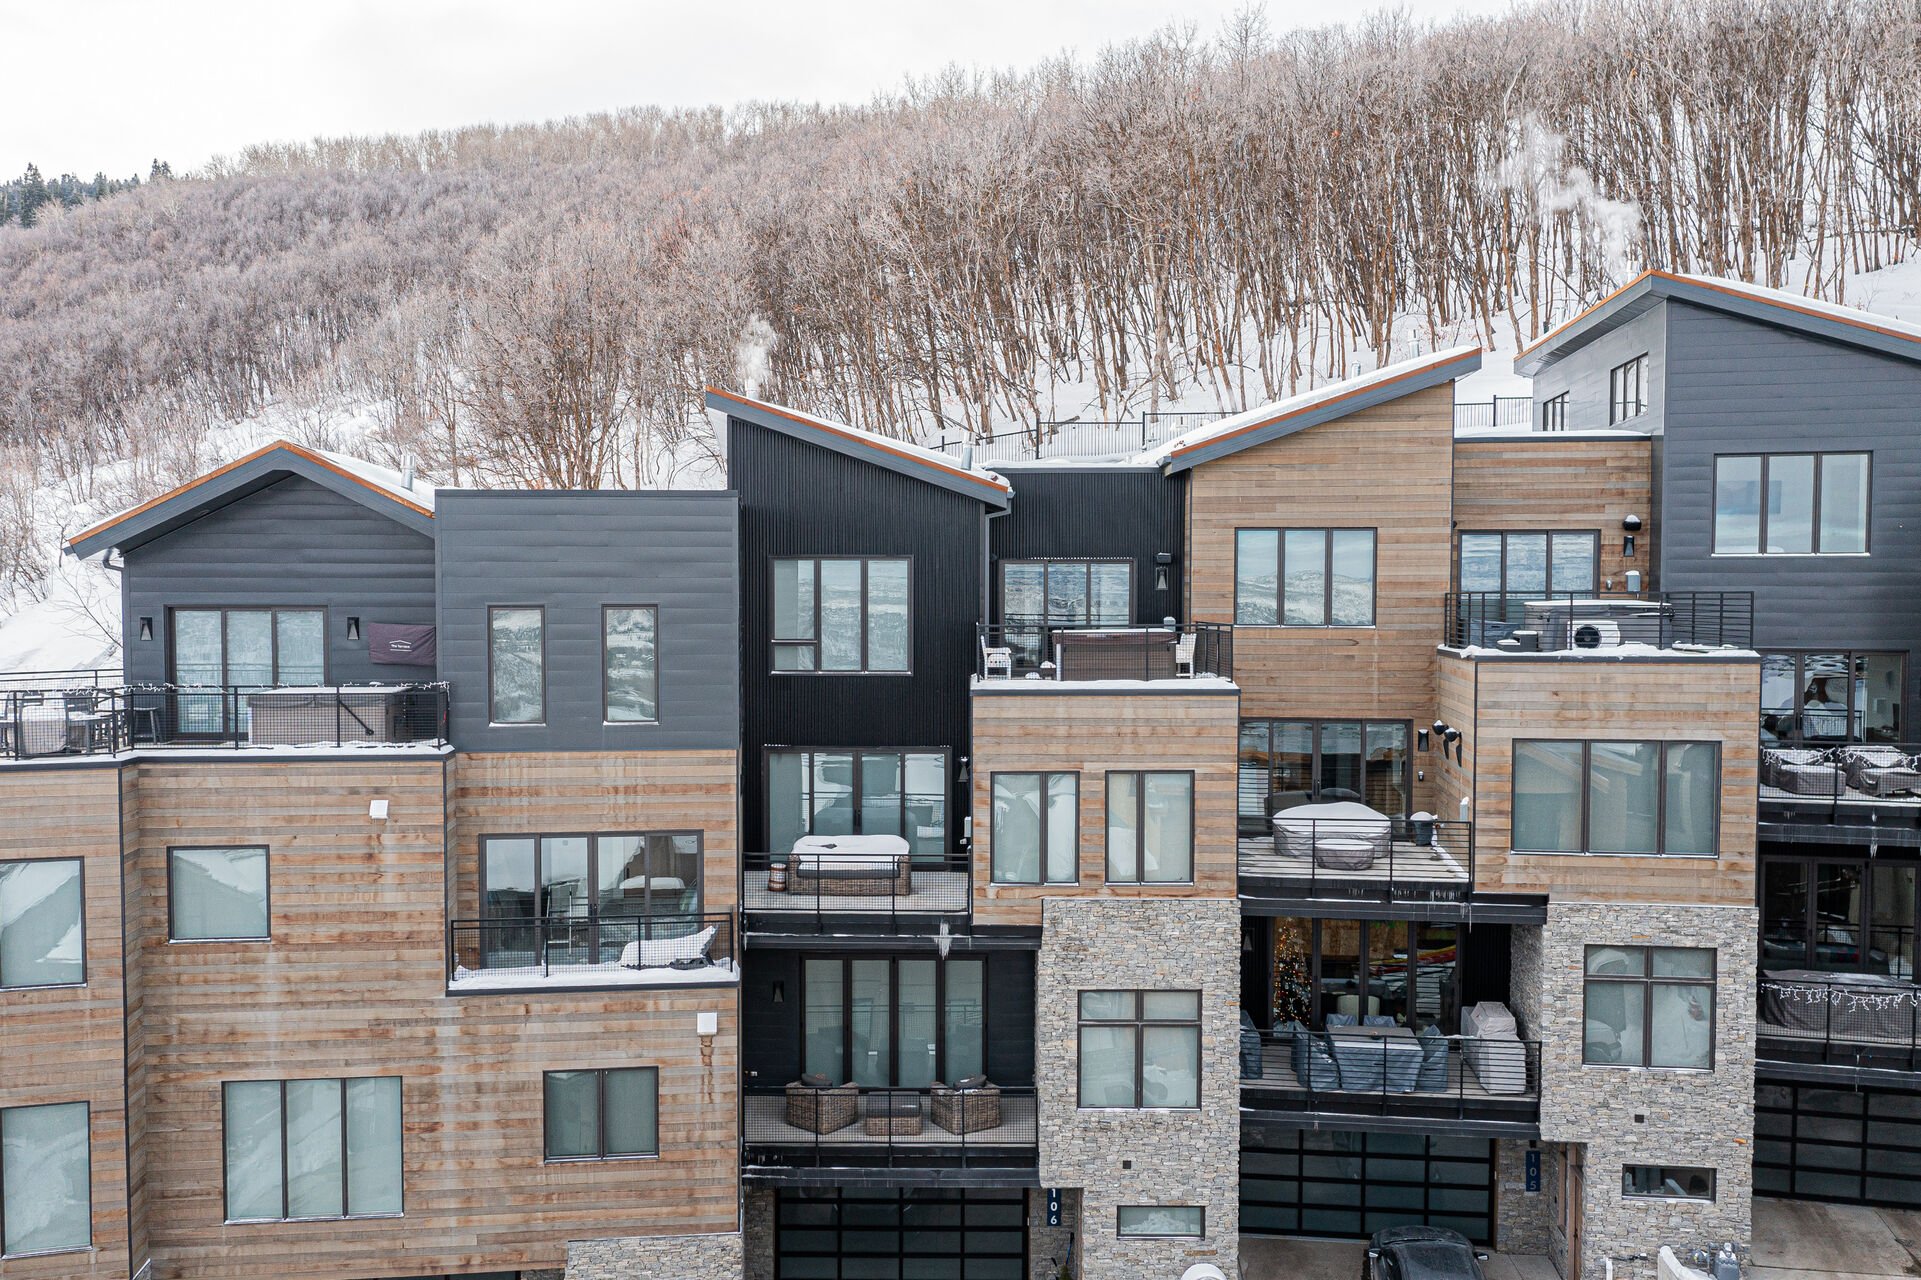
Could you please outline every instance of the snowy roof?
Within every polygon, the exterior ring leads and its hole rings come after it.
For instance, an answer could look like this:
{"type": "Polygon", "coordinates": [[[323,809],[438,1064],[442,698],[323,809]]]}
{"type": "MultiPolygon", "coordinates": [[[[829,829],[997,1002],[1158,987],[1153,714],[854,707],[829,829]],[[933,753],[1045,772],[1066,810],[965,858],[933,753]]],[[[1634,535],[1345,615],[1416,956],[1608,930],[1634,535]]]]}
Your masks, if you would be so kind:
{"type": "Polygon", "coordinates": [[[1387,366],[1365,375],[1334,383],[1225,418],[1179,436],[1135,458],[1177,472],[1461,377],[1479,369],[1482,349],[1469,344],[1387,366]]]}
{"type": "Polygon", "coordinates": [[[1516,372],[1531,376],[1593,339],[1648,311],[1656,302],[1673,299],[1913,360],[1921,361],[1921,326],[1806,296],[1731,279],[1650,270],[1518,353],[1515,362],[1516,372]]]}
{"type": "Polygon", "coordinates": [[[994,471],[962,465],[954,458],[923,446],[709,386],[706,390],[706,403],[709,408],[838,452],[926,481],[998,507],[1005,507],[1012,490],[1008,482],[994,471]]]}
{"type": "Polygon", "coordinates": [[[367,461],[279,440],[273,442],[134,507],[114,515],[69,539],[67,550],[83,558],[116,546],[125,550],[161,536],[217,508],[292,475],[302,476],[431,537],[434,500],[432,487],[417,480],[410,484],[400,473],[367,461]]]}

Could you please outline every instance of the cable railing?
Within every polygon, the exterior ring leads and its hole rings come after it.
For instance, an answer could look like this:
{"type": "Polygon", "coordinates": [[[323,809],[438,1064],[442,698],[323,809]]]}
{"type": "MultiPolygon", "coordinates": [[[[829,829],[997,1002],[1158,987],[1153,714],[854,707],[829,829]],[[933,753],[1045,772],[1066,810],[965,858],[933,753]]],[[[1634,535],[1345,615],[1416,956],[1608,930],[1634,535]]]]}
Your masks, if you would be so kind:
{"type": "Polygon", "coordinates": [[[982,679],[1027,678],[1067,681],[1122,680],[1167,680],[1204,676],[1233,677],[1233,625],[1207,622],[1100,626],[1061,626],[1034,619],[1013,618],[998,624],[977,624],[976,675],[982,679]]]}
{"type": "Polygon", "coordinates": [[[1761,1047],[1759,1057],[1910,1071],[1921,1070],[1921,988],[1910,981],[1887,975],[1838,973],[1816,970],[1773,969],[1762,972],[1757,991],[1757,1037],[1761,1047]]]}
{"type": "Polygon", "coordinates": [[[741,906],[755,928],[767,924],[777,931],[823,933],[865,928],[897,934],[905,927],[938,928],[940,920],[971,912],[972,878],[968,853],[931,854],[790,854],[749,853],[742,855],[741,906]]]}
{"type": "Polygon", "coordinates": [[[0,759],[112,754],[149,746],[205,748],[328,747],[404,744],[444,744],[447,740],[448,685],[422,684],[314,686],[49,685],[0,689],[0,759]]]}
{"type": "Polygon", "coordinates": [[[1018,1167],[1034,1163],[1038,1137],[1035,1089],[1031,1086],[1004,1086],[981,1080],[959,1088],[937,1082],[929,1087],[869,1087],[852,1084],[818,1086],[796,1081],[782,1086],[748,1085],[744,1090],[742,1139],[753,1163],[797,1167],[829,1167],[943,1164],[965,1167],[1018,1167]]]}
{"type": "Polygon", "coordinates": [[[1434,1117],[1472,1118],[1523,1109],[1538,1115],[1542,1050],[1539,1040],[1417,1033],[1384,1017],[1378,1026],[1352,1026],[1315,1031],[1300,1027],[1242,1031],[1240,1059],[1242,1090],[1279,1093],[1290,1107],[1304,1102],[1309,1109],[1361,1114],[1417,1113],[1434,1117]]]}
{"type": "Polygon", "coordinates": [[[1291,816],[1305,809],[1330,806],[1302,806],[1273,813],[1271,835],[1239,838],[1239,892],[1246,897],[1353,897],[1389,900],[1433,900],[1463,897],[1474,885],[1474,842],[1471,822],[1385,815],[1346,817],[1291,816]]]}
{"type": "Polygon", "coordinates": [[[569,985],[639,985],[732,980],[737,974],[734,918],[729,912],[677,914],[587,914],[450,920],[448,925],[447,974],[449,990],[495,990],[518,986],[569,985]]]}
{"type": "Polygon", "coordinates": [[[1442,644],[1455,648],[1495,648],[1510,652],[1604,651],[1630,645],[1666,649],[1682,646],[1751,648],[1754,631],[1754,605],[1752,592],[1672,592],[1630,597],[1573,592],[1458,592],[1445,595],[1442,644]]]}

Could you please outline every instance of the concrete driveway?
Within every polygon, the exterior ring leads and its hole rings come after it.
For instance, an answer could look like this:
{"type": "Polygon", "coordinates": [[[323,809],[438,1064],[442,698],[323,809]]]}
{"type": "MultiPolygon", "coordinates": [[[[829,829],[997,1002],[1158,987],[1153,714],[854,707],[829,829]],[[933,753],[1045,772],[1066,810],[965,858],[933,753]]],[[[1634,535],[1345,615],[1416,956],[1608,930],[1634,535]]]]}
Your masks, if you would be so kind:
{"type": "Polygon", "coordinates": [[[1754,1201],[1753,1266],[1747,1271],[1748,1280],[1912,1280],[1921,1274],[1921,1212],[1766,1199],[1754,1201]]]}

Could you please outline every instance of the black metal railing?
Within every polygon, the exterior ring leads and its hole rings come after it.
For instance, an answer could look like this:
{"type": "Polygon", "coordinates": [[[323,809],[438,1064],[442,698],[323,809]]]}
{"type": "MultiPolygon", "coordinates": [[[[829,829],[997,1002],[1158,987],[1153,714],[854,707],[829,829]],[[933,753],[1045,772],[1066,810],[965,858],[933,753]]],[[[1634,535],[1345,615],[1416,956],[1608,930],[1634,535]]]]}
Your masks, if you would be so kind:
{"type": "Polygon", "coordinates": [[[593,914],[453,920],[448,923],[448,981],[450,989],[494,989],[519,983],[538,984],[601,979],[671,981],[714,980],[736,971],[735,922],[730,912],[688,914],[593,914]]]}
{"type": "Polygon", "coordinates": [[[1277,1091],[1291,1107],[1303,1098],[1310,1109],[1363,1114],[1402,1113],[1469,1118],[1494,1112],[1530,1111],[1538,1116],[1541,1072],[1541,1046],[1539,1040],[1451,1035],[1417,1036],[1404,1027],[1356,1027],[1314,1031],[1286,1028],[1255,1032],[1242,1030],[1241,1073],[1243,1090],[1277,1091]]]}
{"type": "Polygon", "coordinates": [[[1206,622],[1084,627],[1069,627],[1016,618],[995,625],[977,624],[976,675],[982,678],[1023,678],[1027,676],[1066,681],[1117,680],[1165,680],[1203,676],[1233,677],[1233,625],[1206,622]]]}
{"type": "Polygon", "coordinates": [[[1150,411],[1131,419],[1099,420],[1079,418],[1039,421],[1034,426],[978,435],[945,433],[931,446],[953,458],[970,457],[976,465],[1050,458],[1124,458],[1158,446],[1187,431],[1220,419],[1224,415],[1216,411],[1150,411]]]}
{"type": "Polygon", "coordinates": [[[849,1084],[814,1089],[797,1082],[785,1085],[750,1085],[745,1088],[742,1139],[754,1163],[801,1167],[886,1166],[899,1163],[1000,1167],[1033,1163],[1038,1140],[1035,1088],[989,1084],[966,1090],[944,1088],[876,1088],[849,1084]]]}
{"type": "Polygon", "coordinates": [[[1818,971],[1772,970],[1762,973],[1757,992],[1759,1056],[1764,1059],[1817,1062],[1910,1071],[1921,1069],[1921,988],[1908,981],[1887,976],[1830,974],[1818,971]]]}
{"type": "Polygon", "coordinates": [[[1485,429],[1499,427],[1520,427],[1533,425],[1531,397],[1509,397],[1495,396],[1484,402],[1456,402],[1453,409],[1455,429],[1485,429]]]}
{"type": "Polygon", "coordinates": [[[1672,592],[1629,597],[1566,592],[1510,593],[1462,592],[1444,596],[1443,644],[1449,647],[1497,648],[1518,652],[1556,652],[1610,649],[1632,644],[1667,649],[1682,645],[1747,648],[1753,644],[1754,605],[1752,592],[1672,592]]]}
{"type": "Polygon", "coordinates": [[[41,691],[116,688],[126,684],[120,669],[45,669],[41,670],[25,670],[0,673],[0,692],[20,690],[25,691],[41,691]]]}
{"type": "Polygon", "coordinates": [[[0,688],[0,760],[50,756],[111,754],[145,746],[217,747],[334,746],[381,744],[444,744],[447,740],[448,685],[428,684],[304,687],[112,685],[101,684],[0,688]]]}
{"type": "MultiPolygon", "coordinates": [[[[1774,808],[1791,808],[1794,820],[1840,822],[1866,814],[1909,813],[1921,819],[1921,744],[1884,742],[1830,743],[1763,739],[1759,750],[1758,779],[1760,801],[1774,808]]],[[[1833,719],[1845,722],[1846,711],[1832,712],[1833,719]]],[[[1808,712],[1805,719],[1829,715],[1823,712],[1808,712]]]]}
{"type": "Polygon", "coordinates": [[[1472,822],[1416,817],[1326,818],[1289,815],[1302,811],[1282,809],[1272,817],[1273,834],[1239,838],[1239,893],[1252,897],[1344,897],[1413,900],[1450,899],[1467,895],[1473,888],[1475,859],[1472,822]]]}
{"type": "Polygon", "coordinates": [[[971,910],[972,880],[970,856],[965,852],[936,855],[886,854],[782,854],[752,853],[742,854],[741,906],[747,917],[779,917],[778,931],[830,932],[863,926],[897,933],[904,922],[920,921],[937,928],[934,918],[965,915],[971,910]]]}

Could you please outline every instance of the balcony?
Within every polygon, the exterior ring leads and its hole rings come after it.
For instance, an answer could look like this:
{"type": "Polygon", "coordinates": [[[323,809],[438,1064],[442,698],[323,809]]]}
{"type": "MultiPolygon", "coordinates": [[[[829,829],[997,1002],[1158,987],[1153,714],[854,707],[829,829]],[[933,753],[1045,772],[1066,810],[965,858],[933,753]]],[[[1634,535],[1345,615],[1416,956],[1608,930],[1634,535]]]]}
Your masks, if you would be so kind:
{"type": "Polygon", "coordinates": [[[971,861],[967,853],[936,855],[900,853],[852,854],[837,858],[814,855],[751,853],[743,855],[740,897],[745,931],[787,934],[924,933],[964,924],[972,903],[971,861]]]}
{"type": "Polygon", "coordinates": [[[1610,596],[1575,593],[1532,593],[1462,592],[1445,595],[1442,644],[1446,648],[1492,650],[1510,654],[1551,653],[1598,657],[1621,656],[1647,650],[1677,651],[1751,648],[1753,641],[1753,594],[1748,592],[1684,592],[1610,596]]]}
{"type": "Polygon", "coordinates": [[[1757,1057],[1764,1061],[1844,1068],[1851,1073],[1875,1069],[1899,1072],[1921,1072],[1921,987],[1901,978],[1871,974],[1847,974],[1808,970],[1767,970],[1758,983],[1757,1057]]]}
{"type": "Polygon", "coordinates": [[[1371,900],[1390,902],[1458,902],[1470,897],[1474,883],[1474,852],[1471,822],[1390,817],[1371,813],[1355,816],[1310,816],[1308,810],[1361,809],[1361,805],[1306,805],[1274,815],[1272,836],[1240,837],[1238,856],[1239,891],[1242,898],[1371,900]]]}
{"type": "Polygon", "coordinates": [[[746,1087],[742,1132],[748,1165],[768,1170],[941,1169],[989,1171],[984,1181],[994,1181],[994,1170],[1013,1186],[1032,1182],[1037,1161],[1038,1131],[1035,1089],[1031,1086],[995,1086],[960,1093],[940,1086],[928,1088],[873,1088],[851,1085],[814,1089],[797,1084],[746,1087]]]}
{"type": "Polygon", "coordinates": [[[1230,624],[1199,623],[1104,627],[1062,627],[1015,619],[996,625],[978,626],[976,679],[998,687],[1030,687],[1042,693],[1059,683],[1131,682],[1204,680],[1211,684],[1233,679],[1233,628],[1230,624]]]}
{"type": "Polygon", "coordinates": [[[1417,1037],[1404,1026],[1317,1031],[1242,1031],[1241,1063],[1243,1108],[1256,1111],[1455,1121],[1482,1127],[1488,1132],[1533,1130],[1539,1123],[1541,1057],[1539,1041],[1461,1036],[1417,1037]]]}
{"type": "MultiPolygon", "coordinates": [[[[1762,741],[1759,757],[1759,797],[1762,821],[1872,828],[1861,840],[1876,839],[1906,845],[1921,845],[1921,744],[1882,742],[1846,743],[1762,741]]],[[[1824,838],[1852,842],[1853,837],[1829,830],[1824,838]]]]}
{"type": "Polygon", "coordinates": [[[517,991],[733,985],[738,979],[733,916],[728,912],[678,915],[590,915],[455,920],[448,923],[448,994],[463,995],[517,991]]]}
{"type": "Polygon", "coordinates": [[[167,686],[119,684],[115,673],[75,673],[50,681],[23,680],[0,690],[0,760],[109,755],[150,748],[244,750],[441,746],[447,743],[448,686],[440,683],[327,686],[167,686]]]}

